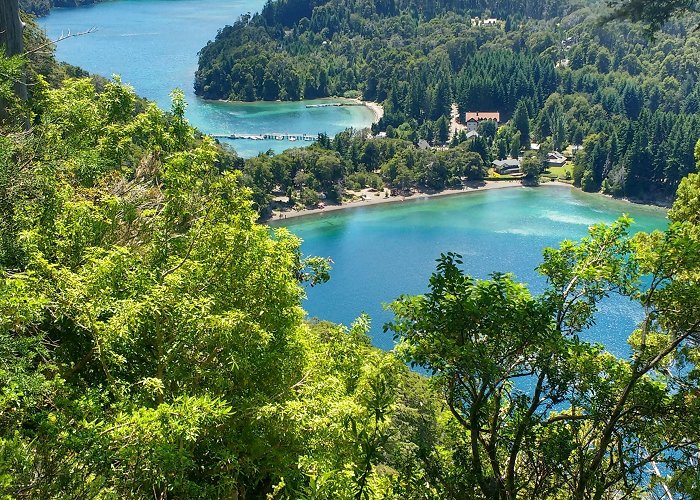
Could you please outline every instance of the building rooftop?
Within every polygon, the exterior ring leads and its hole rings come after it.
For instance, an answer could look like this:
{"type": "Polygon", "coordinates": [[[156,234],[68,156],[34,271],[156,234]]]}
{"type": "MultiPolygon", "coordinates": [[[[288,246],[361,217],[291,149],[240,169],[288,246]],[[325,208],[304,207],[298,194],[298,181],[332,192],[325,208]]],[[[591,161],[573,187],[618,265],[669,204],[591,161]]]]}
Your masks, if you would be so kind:
{"type": "Polygon", "coordinates": [[[504,160],[495,160],[491,163],[496,167],[502,167],[506,166],[511,167],[519,167],[521,162],[520,163],[520,159],[506,159],[504,160]]]}
{"type": "Polygon", "coordinates": [[[474,121],[489,120],[493,120],[500,123],[500,112],[484,112],[478,111],[476,112],[466,112],[465,117],[465,121],[469,121],[474,120],[474,121]]]}

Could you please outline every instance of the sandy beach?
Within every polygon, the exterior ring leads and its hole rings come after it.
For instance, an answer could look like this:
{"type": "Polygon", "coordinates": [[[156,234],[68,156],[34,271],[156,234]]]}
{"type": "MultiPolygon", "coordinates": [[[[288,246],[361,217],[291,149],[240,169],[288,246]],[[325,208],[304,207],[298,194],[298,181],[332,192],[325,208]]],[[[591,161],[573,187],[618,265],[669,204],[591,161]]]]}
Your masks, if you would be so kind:
{"type": "Polygon", "coordinates": [[[384,115],[384,111],[383,106],[376,102],[370,101],[360,101],[364,105],[369,108],[373,112],[375,116],[374,123],[377,123],[384,115]]]}
{"type": "MultiPolygon", "coordinates": [[[[342,100],[349,101],[357,105],[362,105],[366,107],[371,110],[374,114],[374,119],[372,123],[377,123],[384,115],[384,110],[382,105],[376,102],[372,101],[367,101],[357,98],[348,99],[343,97],[342,100]]],[[[333,99],[331,98],[325,98],[328,99],[333,99]]]]}
{"type": "MultiPolygon", "coordinates": [[[[339,204],[329,204],[322,208],[317,208],[297,210],[273,211],[271,216],[266,222],[302,217],[355,208],[390,203],[399,203],[414,200],[438,197],[461,195],[495,189],[524,187],[520,181],[477,181],[466,184],[463,189],[448,189],[438,192],[416,192],[406,196],[399,195],[386,197],[382,192],[373,192],[366,189],[361,192],[365,199],[339,204]]],[[[541,183],[538,187],[555,186],[572,187],[569,184],[557,181],[541,183]]]]}

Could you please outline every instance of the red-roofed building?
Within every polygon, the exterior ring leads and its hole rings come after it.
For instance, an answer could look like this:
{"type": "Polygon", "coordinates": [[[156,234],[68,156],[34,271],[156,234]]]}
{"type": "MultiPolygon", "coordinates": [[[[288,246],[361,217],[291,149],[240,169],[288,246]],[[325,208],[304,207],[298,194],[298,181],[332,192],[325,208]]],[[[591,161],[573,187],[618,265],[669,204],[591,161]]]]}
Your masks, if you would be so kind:
{"type": "Polygon", "coordinates": [[[495,121],[497,125],[500,123],[500,112],[466,112],[465,117],[465,124],[468,131],[476,131],[478,126],[479,122],[487,120],[495,121]]]}

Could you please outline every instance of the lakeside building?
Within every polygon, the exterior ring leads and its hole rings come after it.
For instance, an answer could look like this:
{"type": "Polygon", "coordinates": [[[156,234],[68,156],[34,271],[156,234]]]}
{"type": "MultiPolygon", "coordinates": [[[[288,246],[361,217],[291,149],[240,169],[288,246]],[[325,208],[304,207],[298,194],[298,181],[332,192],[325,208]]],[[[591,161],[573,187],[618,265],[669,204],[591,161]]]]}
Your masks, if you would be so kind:
{"type": "Polygon", "coordinates": [[[485,121],[495,121],[497,127],[500,123],[500,112],[487,112],[477,111],[475,112],[465,112],[465,123],[468,132],[471,131],[476,131],[480,122],[485,121]]]}
{"type": "Polygon", "coordinates": [[[471,18],[471,22],[472,26],[496,27],[504,21],[498,20],[500,19],[494,18],[480,19],[479,17],[471,18]]]}
{"type": "Polygon", "coordinates": [[[547,154],[546,163],[547,166],[555,167],[559,167],[564,165],[567,161],[567,157],[561,153],[557,151],[552,151],[547,154]]]}
{"type": "Polygon", "coordinates": [[[520,173],[521,158],[514,159],[510,158],[503,160],[495,160],[491,163],[498,174],[502,175],[510,175],[520,173]]]}

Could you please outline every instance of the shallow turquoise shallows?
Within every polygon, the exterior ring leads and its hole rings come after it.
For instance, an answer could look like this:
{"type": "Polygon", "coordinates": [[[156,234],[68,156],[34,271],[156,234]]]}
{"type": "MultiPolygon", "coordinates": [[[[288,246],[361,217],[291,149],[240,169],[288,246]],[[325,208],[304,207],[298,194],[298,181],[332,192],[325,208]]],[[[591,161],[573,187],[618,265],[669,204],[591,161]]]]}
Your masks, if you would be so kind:
{"type": "MultiPolygon", "coordinates": [[[[316,134],[322,131],[332,136],[348,127],[359,128],[369,127],[373,119],[373,112],[364,106],[306,108],[306,103],[294,102],[236,103],[210,102],[199,99],[193,93],[194,74],[197,68],[197,53],[223,26],[234,23],[239,15],[260,10],[264,0],[117,0],[86,7],[54,10],[48,17],[38,20],[53,40],[63,33],[77,33],[94,27],[96,31],[88,35],[66,39],[58,44],[56,57],[94,73],[109,77],[118,73],[124,82],[132,85],[138,94],[153,100],[166,110],[170,107],[169,93],[176,87],[185,91],[188,104],[187,117],[193,125],[210,134],[253,134],[269,133],[316,134]]],[[[241,156],[248,157],[269,149],[279,152],[288,148],[298,146],[299,142],[268,140],[261,141],[235,140],[229,142],[241,156]]]]}
{"type": "MultiPolygon", "coordinates": [[[[542,290],[545,281],[534,270],[540,262],[543,248],[557,245],[562,239],[578,239],[586,235],[589,225],[600,222],[610,223],[625,212],[635,219],[633,231],[663,229],[667,223],[664,209],[634,205],[580,192],[567,187],[542,186],[535,188],[508,188],[461,195],[360,208],[290,220],[284,225],[304,240],[303,254],[330,257],[334,262],[331,280],[325,284],[309,289],[305,308],[311,315],[348,325],[364,310],[373,318],[372,337],[377,346],[388,349],[394,345],[391,334],[382,332],[382,327],[392,316],[381,307],[403,293],[414,294],[425,292],[437,258],[441,252],[456,252],[464,256],[464,268],[470,274],[483,279],[493,272],[512,272],[518,280],[529,283],[535,293],[542,290]]],[[[627,355],[630,351],[625,341],[642,312],[637,306],[625,298],[611,297],[602,306],[596,326],[581,337],[603,344],[616,355],[627,355]]]]}

